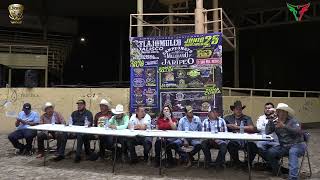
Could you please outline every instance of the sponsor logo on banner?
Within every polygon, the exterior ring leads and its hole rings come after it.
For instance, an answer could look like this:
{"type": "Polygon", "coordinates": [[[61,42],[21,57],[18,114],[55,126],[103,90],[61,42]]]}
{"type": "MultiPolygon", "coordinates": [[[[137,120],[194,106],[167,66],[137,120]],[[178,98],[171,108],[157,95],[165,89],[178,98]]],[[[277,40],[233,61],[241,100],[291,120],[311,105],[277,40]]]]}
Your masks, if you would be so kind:
{"type": "Polygon", "coordinates": [[[141,87],[145,86],[145,80],[142,78],[134,78],[133,81],[133,86],[136,87],[141,87]]]}
{"type": "Polygon", "coordinates": [[[220,58],[211,58],[209,59],[197,59],[196,62],[197,65],[222,65],[222,59],[220,58]]]}

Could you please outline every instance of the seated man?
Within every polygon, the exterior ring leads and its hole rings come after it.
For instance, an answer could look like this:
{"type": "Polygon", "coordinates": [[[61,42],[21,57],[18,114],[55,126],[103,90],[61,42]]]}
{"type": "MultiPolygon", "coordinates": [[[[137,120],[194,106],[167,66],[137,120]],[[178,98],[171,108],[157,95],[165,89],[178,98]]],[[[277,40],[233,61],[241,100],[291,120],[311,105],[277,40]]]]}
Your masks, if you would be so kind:
{"type": "MultiPolygon", "coordinates": [[[[43,110],[45,112],[40,118],[40,124],[49,124],[53,123],[58,124],[65,124],[64,118],[63,118],[61,114],[55,111],[54,110],[54,105],[50,102],[46,102],[48,103],[45,103],[43,110]]],[[[37,134],[38,148],[38,154],[37,158],[39,158],[43,157],[44,153],[44,140],[47,139],[55,139],[56,137],[55,135],[61,132],[57,132],[49,131],[48,134],[43,131],[42,131],[37,134]]],[[[61,145],[61,141],[60,143],[60,139],[58,140],[57,141],[57,148],[58,150],[61,145]]]]}
{"type": "MultiPolygon", "coordinates": [[[[264,113],[264,115],[260,116],[257,121],[256,124],[257,130],[260,132],[264,130],[265,132],[265,128],[268,122],[274,120],[275,118],[275,111],[274,106],[271,102],[265,104],[264,113]]],[[[266,153],[269,148],[279,145],[278,138],[274,131],[271,135],[274,139],[274,141],[260,141],[256,142],[256,143],[258,150],[259,155],[266,161],[267,161],[266,153]]]]}
{"type": "Polygon", "coordinates": [[[31,155],[32,145],[33,139],[37,134],[38,133],[34,130],[27,129],[27,127],[32,126],[39,124],[39,115],[37,112],[31,111],[31,106],[28,102],[23,105],[23,110],[19,113],[17,119],[15,123],[17,130],[9,134],[8,138],[15,148],[19,150],[18,154],[22,154],[31,155]],[[25,138],[26,140],[26,145],[20,143],[18,139],[22,139],[25,138]]]}
{"type": "MultiPolygon", "coordinates": [[[[225,156],[227,152],[227,147],[228,141],[224,140],[207,139],[207,140],[202,141],[202,149],[204,153],[205,158],[205,162],[208,166],[212,164],[211,154],[210,149],[213,148],[219,149],[219,152],[215,162],[214,165],[218,167],[224,167],[225,160],[225,156]]],[[[208,115],[208,119],[203,120],[203,126],[205,131],[211,131],[213,127],[214,128],[217,128],[218,133],[219,132],[228,132],[225,120],[219,117],[219,109],[217,108],[213,108],[209,111],[208,115]]]]}
{"type": "MultiPolygon", "coordinates": [[[[228,131],[233,132],[239,132],[241,123],[242,121],[244,125],[244,132],[251,133],[255,131],[255,130],[251,117],[244,115],[242,111],[247,106],[242,106],[242,105],[241,101],[236,101],[233,106],[230,106],[230,108],[233,112],[233,114],[229,115],[224,118],[227,124],[228,130],[228,131]]],[[[249,146],[249,154],[248,152],[250,166],[252,163],[254,159],[257,152],[257,148],[255,143],[253,142],[246,142],[242,140],[231,140],[228,144],[227,148],[232,160],[234,166],[235,165],[241,165],[241,163],[239,159],[239,155],[238,150],[243,149],[247,150],[247,146],[249,146]]]]}
{"type": "Polygon", "coordinates": [[[277,106],[276,111],[278,118],[273,121],[269,121],[266,127],[266,133],[270,133],[275,132],[278,137],[280,145],[272,147],[267,150],[267,158],[272,168],[273,175],[277,175],[279,167],[279,159],[284,156],[289,155],[289,177],[288,179],[292,180],[299,179],[298,175],[299,175],[298,171],[299,167],[299,160],[298,158],[304,154],[306,148],[306,144],[304,142],[303,133],[302,133],[300,124],[294,116],[295,113],[293,109],[288,106],[289,105],[280,102],[277,106]]]}
{"type": "MultiPolygon", "coordinates": [[[[144,137],[138,136],[136,137],[127,139],[127,144],[130,156],[130,159],[131,163],[136,163],[138,159],[137,160],[137,155],[135,150],[135,146],[139,145],[143,145],[144,151],[144,161],[147,162],[148,160],[148,155],[152,147],[152,137],[144,137]]],[[[143,106],[138,106],[135,111],[137,113],[132,115],[129,121],[129,126],[130,130],[132,128],[136,130],[146,130],[146,129],[151,127],[151,119],[150,115],[146,114],[143,106]]]]}
{"type": "MultiPolygon", "coordinates": [[[[115,109],[112,109],[112,113],[115,115],[109,120],[109,127],[110,129],[119,130],[127,129],[128,127],[129,120],[129,116],[125,114],[123,105],[119,104],[118,104],[115,109]]],[[[112,136],[101,136],[101,143],[104,143],[104,147],[106,147],[106,149],[113,151],[112,155],[114,156],[114,145],[116,142],[114,137],[112,136]]],[[[118,137],[118,142],[121,144],[122,154],[123,154],[126,159],[128,157],[126,145],[125,140],[123,137],[118,137]]],[[[121,152],[121,151],[117,151],[120,152],[121,152]]]]}
{"type": "MultiPolygon", "coordinates": [[[[84,145],[86,154],[88,157],[91,153],[90,144],[90,135],[86,134],[82,134],[78,133],[74,134],[63,133],[62,135],[58,135],[57,139],[61,139],[58,141],[61,141],[61,146],[58,150],[58,156],[53,160],[58,161],[64,159],[64,154],[65,148],[67,141],[68,138],[72,138],[76,137],[77,141],[77,143],[76,156],[74,161],[75,163],[79,163],[81,159],[82,146],[84,145]]],[[[91,126],[93,119],[92,113],[88,110],[86,108],[86,102],[83,100],[78,100],[77,102],[78,110],[74,111],[71,115],[72,125],[80,126],[84,126],[86,122],[90,124],[88,125],[91,126]]]]}
{"type": "MultiPolygon", "coordinates": [[[[94,125],[95,127],[99,127],[104,128],[107,120],[108,122],[106,123],[108,123],[112,116],[112,111],[111,113],[110,105],[108,101],[104,99],[102,99],[100,103],[100,112],[97,113],[94,118],[94,125]]],[[[106,150],[105,143],[103,143],[103,136],[97,136],[99,139],[100,140],[99,149],[100,152],[98,153],[101,158],[104,158],[105,154],[105,148],[106,150]]],[[[97,156],[96,160],[98,158],[97,156]]]]}
{"type": "MultiPolygon", "coordinates": [[[[191,163],[193,159],[193,156],[201,150],[201,141],[198,139],[186,139],[183,138],[175,140],[171,145],[170,143],[169,147],[171,147],[181,156],[181,160],[185,162],[186,160],[187,162],[187,167],[189,167],[192,165],[191,163]],[[190,152],[186,153],[183,149],[182,146],[187,147],[190,145],[194,146],[193,147],[193,148],[190,152]]],[[[186,115],[182,118],[180,120],[178,126],[178,130],[181,131],[201,131],[202,127],[201,119],[197,116],[193,115],[193,110],[191,106],[186,106],[184,110],[186,115]]]]}

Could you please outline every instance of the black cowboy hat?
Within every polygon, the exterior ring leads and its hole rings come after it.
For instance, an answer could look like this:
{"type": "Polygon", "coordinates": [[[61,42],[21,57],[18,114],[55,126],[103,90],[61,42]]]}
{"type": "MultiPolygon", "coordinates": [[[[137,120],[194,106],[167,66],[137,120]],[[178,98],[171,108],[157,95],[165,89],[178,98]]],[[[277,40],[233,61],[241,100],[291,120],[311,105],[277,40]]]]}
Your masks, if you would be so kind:
{"type": "Polygon", "coordinates": [[[234,102],[234,105],[232,105],[231,104],[230,109],[233,111],[235,107],[241,107],[243,109],[247,106],[244,105],[243,107],[241,101],[238,100],[234,102]]]}

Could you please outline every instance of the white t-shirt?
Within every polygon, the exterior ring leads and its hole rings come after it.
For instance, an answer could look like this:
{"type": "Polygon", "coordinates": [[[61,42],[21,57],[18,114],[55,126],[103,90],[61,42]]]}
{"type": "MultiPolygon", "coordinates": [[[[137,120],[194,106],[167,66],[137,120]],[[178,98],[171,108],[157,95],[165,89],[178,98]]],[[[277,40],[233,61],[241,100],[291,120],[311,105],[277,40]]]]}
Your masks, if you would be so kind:
{"type": "Polygon", "coordinates": [[[129,122],[129,123],[133,123],[135,125],[139,125],[143,124],[149,126],[151,123],[151,119],[150,115],[146,114],[140,121],[137,117],[136,114],[133,114],[130,119],[129,122]]]}

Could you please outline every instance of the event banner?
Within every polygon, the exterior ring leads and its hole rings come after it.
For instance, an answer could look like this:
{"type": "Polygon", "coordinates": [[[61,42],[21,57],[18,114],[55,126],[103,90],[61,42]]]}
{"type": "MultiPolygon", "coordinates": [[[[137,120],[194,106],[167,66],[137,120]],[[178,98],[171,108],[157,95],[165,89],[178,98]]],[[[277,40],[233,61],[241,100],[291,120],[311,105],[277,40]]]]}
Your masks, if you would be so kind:
{"type": "Polygon", "coordinates": [[[131,56],[130,63],[131,76],[130,97],[130,112],[134,112],[135,108],[139,105],[144,106],[151,115],[158,115],[163,106],[169,106],[173,109],[173,113],[176,118],[181,118],[183,115],[183,107],[190,104],[193,108],[195,113],[201,117],[205,117],[210,108],[216,107],[222,110],[222,33],[212,33],[208,34],[197,34],[162,37],[134,37],[130,39],[131,56]]]}

